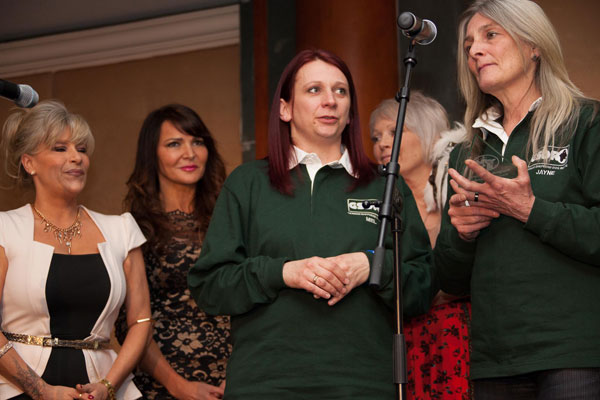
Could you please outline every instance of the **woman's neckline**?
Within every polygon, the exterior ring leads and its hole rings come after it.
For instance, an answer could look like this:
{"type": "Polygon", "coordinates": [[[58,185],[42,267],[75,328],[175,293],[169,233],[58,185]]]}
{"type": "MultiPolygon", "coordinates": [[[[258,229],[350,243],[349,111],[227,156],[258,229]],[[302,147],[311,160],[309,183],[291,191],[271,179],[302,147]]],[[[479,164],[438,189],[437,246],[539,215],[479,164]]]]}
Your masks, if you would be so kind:
{"type": "Polygon", "coordinates": [[[170,215],[181,215],[191,217],[195,216],[195,212],[193,211],[189,213],[178,209],[174,209],[176,210],[173,210],[165,212],[165,214],[170,215]]]}

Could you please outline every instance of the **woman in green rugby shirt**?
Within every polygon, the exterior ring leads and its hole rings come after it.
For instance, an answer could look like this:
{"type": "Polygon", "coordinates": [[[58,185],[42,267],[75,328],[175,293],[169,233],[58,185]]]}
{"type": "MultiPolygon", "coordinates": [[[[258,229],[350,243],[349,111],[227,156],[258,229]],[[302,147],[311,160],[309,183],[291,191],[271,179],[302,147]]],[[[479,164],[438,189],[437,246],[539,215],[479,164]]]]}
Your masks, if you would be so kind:
{"type": "Polygon", "coordinates": [[[453,151],[448,212],[436,245],[436,262],[440,267],[443,290],[453,294],[472,293],[472,346],[471,371],[476,399],[600,399],[600,240],[600,121],[597,102],[584,98],[568,77],[555,31],[539,6],[528,0],[477,0],[466,12],[459,27],[458,79],[466,102],[465,123],[474,139],[470,159],[465,162],[457,150],[453,151]],[[506,162],[514,164],[515,176],[503,176],[497,171],[506,162]],[[479,180],[469,180],[459,174],[465,165],[479,180]]]}
{"type": "MultiPolygon", "coordinates": [[[[380,291],[366,285],[370,265],[368,249],[374,248],[378,233],[377,210],[363,207],[363,200],[380,198],[383,193],[385,180],[377,175],[362,148],[356,94],[348,67],[337,56],[322,50],[307,50],[298,54],[285,68],[275,95],[270,118],[268,159],[245,164],[235,170],[226,181],[218,199],[200,258],[188,277],[193,297],[206,312],[231,314],[233,350],[227,369],[226,399],[391,399],[394,395],[392,368],[392,314],[393,295],[391,251],[387,255],[380,291]]],[[[399,186],[404,196],[403,274],[405,311],[410,314],[426,312],[437,289],[432,283],[428,238],[409,189],[402,182],[399,186]]]]}

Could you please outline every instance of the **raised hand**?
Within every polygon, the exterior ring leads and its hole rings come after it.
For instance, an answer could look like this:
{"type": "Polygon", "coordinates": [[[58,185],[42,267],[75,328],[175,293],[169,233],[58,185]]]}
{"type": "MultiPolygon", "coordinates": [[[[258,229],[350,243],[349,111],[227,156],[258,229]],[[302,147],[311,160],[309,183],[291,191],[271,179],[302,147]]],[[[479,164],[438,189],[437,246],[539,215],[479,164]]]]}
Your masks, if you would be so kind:
{"type": "Polygon", "coordinates": [[[472,182],[463,177],[454,170],[448,172],[461,189],[466,198],[471,205],[492,210],[504,215],[512,217],[522,222],[526,222],[533,206],[535,199],[532,189],[526,162],[516,156],[512,156],[512,162],[517,168],[518,174],[516,178],[512,179],[508,179],[497,176],[491,173],[472,160],[466,160],[466,165],[483,180],[483,183],[472,182]]]}
{"type": "Polygon", "coordinates": [[[482,229],[488,226],[492,220],[500,215],[497,211],[480,206],[480,194],[475,195],[476,191],[470,192],[458,183],[466,186],[475,185],[482,185],[470,181],[463,177],[455,169],[450,169],[449,173],[452,178],[450,184],[455,192],[448,201],[449,206],[448,215],[452,224],[457,230],[460,237],[466,241],[474,241],[482,229]]]}

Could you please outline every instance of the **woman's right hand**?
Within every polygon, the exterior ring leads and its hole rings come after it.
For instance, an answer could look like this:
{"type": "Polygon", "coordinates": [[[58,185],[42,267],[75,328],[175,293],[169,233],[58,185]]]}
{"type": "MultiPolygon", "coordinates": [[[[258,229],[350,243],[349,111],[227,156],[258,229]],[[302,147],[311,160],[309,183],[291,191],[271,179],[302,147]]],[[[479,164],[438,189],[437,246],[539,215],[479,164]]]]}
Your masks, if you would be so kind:
{"type": "Polygon", "coordinates": [[[336,297],[347,292],[346,285],[350,283],[350,279],[342,267],[332,260],[319,257],[312,257],[310,258],[292,261],[285,263],[283,267],[283,280],[288,287],[299,289],[303,289],[311,293],[316,297],[328,299],[332,297],[336,297]]]}
{"type": "Polygon", "coordinates": [[[170,394],[177,399],[182,400],[209,400],[222,399],[224,394],[224,385],[219,386],[215,386],[202,382],[182,379],[172,390],[169,390],[170,394]]]}
{"type": "Polygon", "coordinates": [[[78,391],[74,388],[67,387],[63,386],[55,386],[44,383],[41,391],[38,397],[32,395],[33,399],[48,400],[70,400],[74,399],[93,400],[88,398],[88,395],[84,394],[81,398],[78,391]]]}
{"type": "Polygon", "coordinates": [[[481,230],[489,225],[493,219],[499,217],[499,213],[495,211],[485,208],[476,206],[473,197],[469,200],[467,192],[462,189],[453,179],[449,181],[455,193],[449,200],[449,208],[448,213],[451,223],[457,230],[460,238],[466,241],[474,241],[481,230]]]}

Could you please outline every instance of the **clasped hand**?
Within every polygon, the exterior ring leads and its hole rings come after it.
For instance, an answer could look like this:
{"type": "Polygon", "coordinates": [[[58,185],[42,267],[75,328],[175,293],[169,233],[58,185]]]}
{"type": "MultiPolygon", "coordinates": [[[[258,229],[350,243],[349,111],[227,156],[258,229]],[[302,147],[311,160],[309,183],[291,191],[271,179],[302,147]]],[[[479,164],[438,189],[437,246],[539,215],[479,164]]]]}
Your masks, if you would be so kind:
{"type": "Polygon", "coordinates": [[[104,384],[99,382],[94,383],[90,383],[83,385],[80,384],[76,385],[76,389],[79,393],[78,398],[85,400],[101,400],[108,399],[109,395],[108,390],[104,384]]]}
{"type": "Polygon", "coordinates": [[[517,167],[518,175],[513,179],[507,179],[492,174],[473,160],[465,160],[466,165],[484,181],[480,183],[474,182],[463,177],[454,169],[449,169],[449,174],[452,178],[450,183],[455,193],[449,200],[449,209],[448,214],[452,224],[457,230],[462,239],[468,241],[474,240],[482,229],[488,226],[494,218],[504,215],[512,217],[522,222],[526,222],[532,209],[535,198],[533,194],[526,162],[513,155],[512,162],[517,167]]]}
{"type": "Polygon", "coordinates": [[[285,263],[283,269],[283,278],[286,285],[292,288],[303,289],[312,294],[316,298],[323,298],[328,299],[328,303],[331,307],[338,302],[354,288],[365,282],[369,274],[369,264],[367,256],[361,252],[343,254],[333,257],[324,258],[314,257],[293,261],[285,263]]]}

